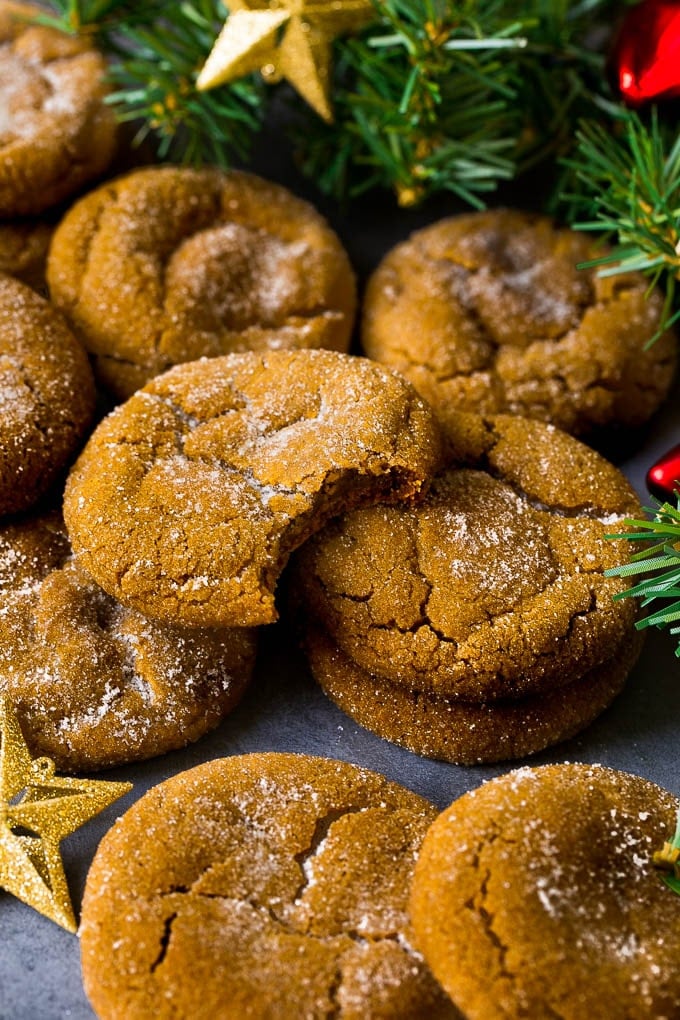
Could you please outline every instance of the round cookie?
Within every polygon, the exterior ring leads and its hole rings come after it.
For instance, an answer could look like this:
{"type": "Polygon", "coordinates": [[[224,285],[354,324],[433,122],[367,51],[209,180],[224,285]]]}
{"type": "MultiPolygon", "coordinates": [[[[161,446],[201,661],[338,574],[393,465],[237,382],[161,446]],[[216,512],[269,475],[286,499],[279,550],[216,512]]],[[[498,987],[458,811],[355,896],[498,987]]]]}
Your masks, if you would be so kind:
{"type": "Polygon", "coordinates": [[[63,505],[71,542],[82,563],[104,589],[125,604],[156,617],[192,626],[249,626],[276,620],[273,589],[291,551],[340,510],[371,501],[407,499],[419,492],[440,461],[440,437],[432,412],[403,378],[371,362],[335,352],[320,350],[257,354],[248,352],[177,366],[147,385],[100,423],[71,472],[63,505]]]}
{"type": "Polygon", "coordinates": [[[52,484],[76,452],[93,414],[95,403],[94,381],[87,357],[56,310],[27,286],[8,276],[0,274],[0,466],[0,513],[5,514],[23,510],[32,505],[52,484]]]}
{"type": "Polygon", "coordinates": [[[16,277],[39,292],[45,294],[47,290],[45,276],[48,249],[54,228],[52,224],[37,220],[0,222],[0,272],[16,277]]]}
{"type": "Polygon", "coordinates": [[[664,883],[650,860],[674,831],[678,800],[662,789],[639,777],[597,766],[553,765],[511,772],[461,797],[437,819],[426,836],[416,867],[410,907],[418,944],[435,974],[468,1020],[496,1020],[500,1017],[559,1017],[565,1020],[611,1020],[612,1016],[635,1020],[677,1017],[680,992],[677,947],[680,936],[680,900],[664,883]]]}
{"type": "Polygon", "coordinates": [[[0,527],[0,693],[7,695],[15,706],[32,753],[49,755],[61,770],[82,771],[145,759],[185,745],[216,726],[241,698],[250,678],[255,660],[255,631],[186,629],[153,621],[122,606],[101,590],[72,557],[61,515],[52,511],[0,527]]]}
{"type": "Polygon", "coordinates": [[[348,350],[356,303],[354,277],[346,254],[335,234],[313,208],[282,187],[249,174],[206,169],[155,167],[137,170],[88,194],[69,210],[55,233],[47,268],[52,301],[66,314],[86,348],[94,355],[96,373],[103,384],[122,399],[172,365],[235,351],[324,347],[344,351],[348,350]]]}
{"type": "Polygon", "coordinates": [[[83,37],[70,36],[48,27],[31,24],[28,19],[45,12],[37,6],[0,0],[0,217],[8,219],[38,213],[72,194],[107,167],[114,153],[116,128],[114,113],[103,103],[105,61],[83,37]]]}
{"type": "Polygon", "coordinates": [[[460,416],[456,432],[448,436],[455,458],[438,474],[424,499],[413,505],[367,506],[332,521],[297,553],[292,571],[290,594],[304,623],[312,617],[359,667],[392,684],[420,692],[477,702],[523,697],[569,683],[609,660],[628,639],[639,611],[633,599],[614,600],[627,586],[624,580],[603,574],[627,556],[626,543],[607,540],[606,534],[622,530],[624,517],[641,513],[637,497],[623,475],[605,459],[574,438],[544,423],[508,415],[488,418],[460,416]]]}
{"type": "Polygon", "coordinates": [[[584,434],[595,428],[612,425],[637,426],[649,418],[668,392],[676,361],[676,338],[668,333],[645,350],[661,323],[663,300],[657,292],[647,295],[648,280],[640,274],[601,278],[595,270],[577,270],[576,265],[603,254],[586,235],[555,227],[548,218],[510,210],[493,210],[445,219],[416,233],[389,252],[369,282],[365,296],[362,341],[368,356],[402,371],[446,423],[451,412],[511,413],[551,422],[574,434],[584,434]]]}
{"type": "Polygon", "coordinates": [[[346,1020],[452,1018],[458,1016],[410,946],[407,900],[415,856],[437,809],[418,796],[376,774],[345,763],[304,756],[269,753],[215,760],[180,774],[152,789],[115,824],[102,840],[89,873],[82,907],[81,939],[83,978],[87,994],[100,1020],[187,1016],[212,1020],[342,1016],[346,1020]]]}
{"type": "Polygon", "coordinates": [[[570,738],[584,729],[609,706],[622,689],[628,674],[636,662],[643,643],[643,636],[636,632],[607,660],[583,674],[571,673],[559,678],[552,688],[520,698],[477,703],[446,697],[431,690],[423,691],[392,682],[363,669],[340,649],[320,627],[310,626],[305,631],[304,644],[313,676],[330,699],[360,725],[381,737],[422,756],[464,765],[505,761],[522,758],[570,738]]]}

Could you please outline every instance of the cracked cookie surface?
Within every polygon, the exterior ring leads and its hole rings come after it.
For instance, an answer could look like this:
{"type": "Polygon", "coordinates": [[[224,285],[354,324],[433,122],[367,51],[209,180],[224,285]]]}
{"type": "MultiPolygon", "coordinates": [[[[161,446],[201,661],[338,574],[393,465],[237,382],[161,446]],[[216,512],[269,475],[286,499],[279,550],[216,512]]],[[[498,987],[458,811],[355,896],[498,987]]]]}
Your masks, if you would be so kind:
{"type": "Polygon", "coordinates": [[[154,756],[192,742],[217,725],[239,700],[248,683],[254,664],[256,644],[255,631],[190,629],[154,622],[124,607],[103,592],[73,559],[61,516],[55,510],[0,527],[0,692],[8,696],[15,706],[32,752],[52,757],[59,769],[72,771],[111,766],[154,756]]]}
{"type": "Polygon", "coordinates": [[[662,320],[662,297],[656,292],[647,296],[648,280],[638,275],[598,278],[596,270],[577,270],[576,265],[603,254],[586,235],[555,227],[548,218],[505,209],[450,217],[418,232],[387,255],[369,282],[364,303],[362,342],[368,356],[399,369],[434,407],[445,424],[451,412],[512,413],[549,421],[576,435],[609,425],[636,426],[647,420],[667,394],[676,362],[676,338],[668,333],[647,349],[662,320]]]}
{"type": "Polygon", "coordinates": [[[314,208],[280,186],[246,173],[171,167],[156,167],[135,171],[88,194],[69,210],[55,233],[47,269],[52,299],[63,312],[94,359],[98,379],[119,398],[125,397],[174,364],[246,350],[321,348],[348,350],[356,303],[354,275],[338,238],[314,208]]]}
{"type": "Polygon", "coordinates": [[[595,765],[552,765],[535,769],[523,768],[492,781],[460,798],[436,820],[426,837],[416,866],[410,909],[418,944],[436,975],[468,1020],[533,1017],[557,1020],[609,1020],[613,1016],[636,1020],[677,1016],[680,988],[676,951],[680,934],[680,901],[652,866],[652,856],[674,832],[678,802],[671,794],[641,778],[595,765]]]}
{"type": "Polygon", "coordinates": [[[622,473],[579,441],[549,425],[524,418],[461,416],[448,437],[454,462],[436,476],[428,493],[419,504],[364,507],[332,521],[295,555],[290,588],[297,615],[318,620],[333,642],[361,668],[394,685],[437,696],[479,702],[518,698],[566,685],[611,658],[630,635],[638,612],[633,600],[613,600],[628,584],[603,573],[627,557],[626,543],[607,540],[606,534],[623,530],[624,517],[641,513],[637,498],[622,473]]]}
{"type": "Polygon", "coordinates": [[[24,3],[0,2],[0,217],[7,218],[41,212],[72,194],[107,167],[114,154],[116,129],[114,113],[103,101],[106,90],[103,83],[105,59],[92,48],[84,37],[70,36],[48,27],[28,24],[26,19],[43,12],[39,7],[24,3]]]}
{"type": "Polygon", "coordinates": [[[86,354],[68,329],[60,314],[27,286],[8,276],[0,275],[0,514],[11,513],[29,508],[51,485],[76,453],[94,412],[95,398],[94,382],[86,354]]]}
{"type": "Polygon", "coordinates": [[[205,1018],[286,1018],[356,1020],[384,1018],[458,1017],[411,946],[407,902],[414,861],[424,834],[438,812],[429,802],[374,773],[346,763],[299,755],[268,753],[215,760],[181,774],[152,789],[117,822],[102,841],[88,876],[80,930],[85,989],[101,1020],[186,1016],[205,1018]]]}
{"type": "Polygon", "coordinates": [[[156,617],[190,625],[247,626],[276,620],[273,589],[291,551],[335,514],[348,507],[376,501],[406,499],[418,493],[437,468],[441,441],[433,414],[404,379],[374,363],[332,351],[238,353],[175,367],[156,379],[114,411],[96,430],[68,478],[64,507],[70,537],[80,561],[104,589],[124,603],[156,617]]]}

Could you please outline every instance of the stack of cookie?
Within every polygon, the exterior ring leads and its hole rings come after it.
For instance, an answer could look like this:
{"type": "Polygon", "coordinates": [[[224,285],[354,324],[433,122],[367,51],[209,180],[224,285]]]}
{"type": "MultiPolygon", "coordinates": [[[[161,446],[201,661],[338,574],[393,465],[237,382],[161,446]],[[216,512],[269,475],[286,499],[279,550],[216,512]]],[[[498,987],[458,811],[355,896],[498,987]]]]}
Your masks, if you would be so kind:
{"type": "Polygon", "coordinates": [[[637,498],[618,470],[577,440],[550,426],[518,416],[459,416],[448,459],[423,500],[413,506],[375,506],[341,516],[306,543],[295,559],[291,580],[291,600],[314,676],[329,696],[363,726],[422,755],[465,764],[523,757],[576,733],[600,713],[618,693],[640,650],[640,638],[633,628],[637,609],[630,600],[613,601],[622,588],[621,580],[604,576],[607,568],[621,562],[623,550],[605,537],[638,510],[637,498]]]}

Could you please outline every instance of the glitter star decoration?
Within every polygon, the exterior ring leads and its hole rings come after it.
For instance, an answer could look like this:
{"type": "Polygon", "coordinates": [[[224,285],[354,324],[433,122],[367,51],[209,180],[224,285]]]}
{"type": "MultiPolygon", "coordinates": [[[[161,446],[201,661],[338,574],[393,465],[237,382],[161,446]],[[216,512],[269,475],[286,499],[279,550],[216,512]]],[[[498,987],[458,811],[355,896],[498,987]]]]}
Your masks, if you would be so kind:
{"type": "Polygon", "coordinates": [[[230,14],[197,80],[198,90],[207,90],[259,70],[267,82],[288,81],[325,121],[332,121],[330,90],[331,44],[341,34],[357,30],[375,18],[375,9],[370,0],[267,0],[225,0],[230,14]]]}
{"type": "Polygon", "coordinates": [[[0,699],[0,887],[70,931],[75,932],[77,928],[59,849],[60,841],[133,787],[128,783],[57,777],[51,759],[45,757],[32,759],[16,715],[6,699],[0,699]]]}

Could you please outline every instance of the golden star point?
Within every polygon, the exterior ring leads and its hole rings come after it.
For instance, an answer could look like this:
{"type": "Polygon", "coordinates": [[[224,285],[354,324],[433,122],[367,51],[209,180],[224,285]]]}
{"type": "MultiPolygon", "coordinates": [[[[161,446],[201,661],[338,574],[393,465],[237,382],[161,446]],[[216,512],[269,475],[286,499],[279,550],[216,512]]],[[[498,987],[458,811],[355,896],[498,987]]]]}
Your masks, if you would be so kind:
{"type": "Polygon", "coordinates": [[[7,700],[0,697],[0,887],[70,931],[75,932],[77,928],[59,849],[60,841],[131,789],[131,784],[55,776],[54,765],[49,758],[32,759],[15,713],[7,700]]]}

